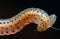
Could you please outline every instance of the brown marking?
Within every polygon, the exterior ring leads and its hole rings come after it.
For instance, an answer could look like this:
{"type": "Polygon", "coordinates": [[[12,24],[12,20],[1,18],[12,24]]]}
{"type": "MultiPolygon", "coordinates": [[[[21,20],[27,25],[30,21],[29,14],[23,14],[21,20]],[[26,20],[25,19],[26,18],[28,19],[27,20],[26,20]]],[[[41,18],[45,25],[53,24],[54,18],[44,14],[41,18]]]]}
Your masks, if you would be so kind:
{"type": "Polygon", "coordinates": [[[49,27],[51,26],[49,26],[51,22],[49,21],[51,20],[46,20],[45,23],[47,30],[49,27]]]}

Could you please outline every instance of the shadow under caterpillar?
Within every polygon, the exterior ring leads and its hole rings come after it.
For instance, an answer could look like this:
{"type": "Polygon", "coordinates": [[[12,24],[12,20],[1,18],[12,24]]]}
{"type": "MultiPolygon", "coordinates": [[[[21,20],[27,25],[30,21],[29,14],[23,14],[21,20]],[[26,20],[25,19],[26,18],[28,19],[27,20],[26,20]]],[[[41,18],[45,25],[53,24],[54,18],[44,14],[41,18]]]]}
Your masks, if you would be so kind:
{"type": "Polygon", "coordinates": [[[53,27],[51,26],[55,23],[56,19],[56,15],[52,14],[53,15],[48,15],[47,12],[44,11],[44,10],[37,8],[29,8],[27,9],[26,9],[22,11],[16,15],[8,19],[0,19],[0,35],[3,35],[1,36],[5,35],[9,35],[14,34],[22,30],[25,26],[26,25],[30,23],[36,23],[37,25],[37,31],[42,32],[42,31],[46,31],[48,28],[53,27]]]}

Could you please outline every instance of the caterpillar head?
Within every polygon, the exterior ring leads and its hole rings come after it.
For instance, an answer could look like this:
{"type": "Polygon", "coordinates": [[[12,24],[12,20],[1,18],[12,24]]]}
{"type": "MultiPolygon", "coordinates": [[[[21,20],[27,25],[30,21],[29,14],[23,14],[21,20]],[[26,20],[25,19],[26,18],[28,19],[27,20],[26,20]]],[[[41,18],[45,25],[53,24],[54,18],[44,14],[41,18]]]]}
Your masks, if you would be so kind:
{"type": "Polygon", "coordinates": [[[42,15],[42,17],[39,17],[43,20],[41,21],[40,19],[40,22],[37,27],[37,31],[41,31],[39,32],[47,30],[48,28],[53,27],[51,26],[55,23],[56,19],[56,15],[52,14],[50,15],[42,15]]]}

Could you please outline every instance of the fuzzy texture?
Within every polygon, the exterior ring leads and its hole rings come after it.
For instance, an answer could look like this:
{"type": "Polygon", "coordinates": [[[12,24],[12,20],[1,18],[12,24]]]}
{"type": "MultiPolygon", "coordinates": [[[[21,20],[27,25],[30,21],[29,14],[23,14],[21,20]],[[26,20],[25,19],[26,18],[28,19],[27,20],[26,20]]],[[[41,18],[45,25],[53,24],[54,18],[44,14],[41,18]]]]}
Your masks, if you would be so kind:
{"type": "MultiPolygon", "coordinates": [[[[54,23],[56,21],[52,19],[54,18],[50,18],[53,16],[49,16],[44,10],[37,8],[30,8],[26,9],[22,11],[16,15],[11,18],[7,19],[1,19],[0,22],[0,35],[3,35],[1,36],[5,35],[9,35],[14,34],[22,30],[27,24],[32,23],[36,23],[37,25],[37,31],[41,32],[46,30],[52,26],[54,23]],[[53,21],[52,22],[52,20],[53,20],[53,21]]],[[[55,17],[54,19],[56,19],[55,17]]],[[[54,16],[55,16],[55,15],[54,14],[54,16]]]]}

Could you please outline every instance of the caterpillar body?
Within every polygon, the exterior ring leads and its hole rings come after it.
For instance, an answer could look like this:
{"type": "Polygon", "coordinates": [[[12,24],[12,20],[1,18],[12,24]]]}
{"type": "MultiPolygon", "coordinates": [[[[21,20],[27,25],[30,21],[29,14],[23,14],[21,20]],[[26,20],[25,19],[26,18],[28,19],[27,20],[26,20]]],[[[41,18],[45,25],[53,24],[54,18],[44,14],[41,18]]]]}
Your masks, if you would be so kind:
{"type": "Polygon", "coordinates": [[[29,8],[27,9],[26,9],[22,11],[16,15],[8,19],[0,19],[0,35],[3,35],[1,36],[5,35],[9,35],[14,34],[20,31],[28,24],[32,22],[37,24],[37,31],[41,32],[46,30],[51,27],[52,27],[52,26],[56,20],[56,15],[52,14],[53,15],[48,15],[47,12],[44,11],[44,10],[37,8],[29,8]]]}

